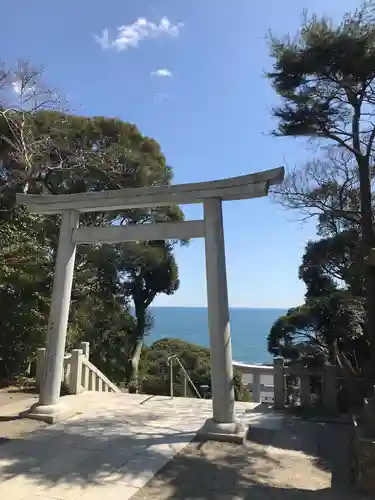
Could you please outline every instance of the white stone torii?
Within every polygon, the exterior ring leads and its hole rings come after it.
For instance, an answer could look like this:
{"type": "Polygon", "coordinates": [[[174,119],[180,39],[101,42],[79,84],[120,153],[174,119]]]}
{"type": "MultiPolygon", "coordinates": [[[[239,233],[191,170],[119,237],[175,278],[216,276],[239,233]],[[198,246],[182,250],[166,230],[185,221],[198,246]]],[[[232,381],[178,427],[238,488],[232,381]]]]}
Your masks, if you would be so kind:
{"type": "Polygon", "coordinates": [[[144,241],[158,239],[183,239],[205,237],[206,271],[209,332],[210,341],[213,416],[202,429],[202,434],[214,437],[239,434],[243,431],[235,418],[232,355],[230,333],[222,210],[222,201],[247,199],[266,196],[270,185],[280,184],[284,177],[284,167],[238,177],[208,182],[156,187],[147,187],[65,195],[31,195],[17,194],[17,203],[28,206],[30,210],[44,215],[62,214],[48,328],[46,366],[38,403],[29,410],[28,417],[50,421],[55,421],[66,417],[69,411],[60,400],[60,391],[75,259],[76,244],[117,243],[129,241],[144,241]],[[79,227],[80,212],[106,212],[125,209],[189,204],[204,203],[204,219],[200,220],[111,227],[79,227]]]}

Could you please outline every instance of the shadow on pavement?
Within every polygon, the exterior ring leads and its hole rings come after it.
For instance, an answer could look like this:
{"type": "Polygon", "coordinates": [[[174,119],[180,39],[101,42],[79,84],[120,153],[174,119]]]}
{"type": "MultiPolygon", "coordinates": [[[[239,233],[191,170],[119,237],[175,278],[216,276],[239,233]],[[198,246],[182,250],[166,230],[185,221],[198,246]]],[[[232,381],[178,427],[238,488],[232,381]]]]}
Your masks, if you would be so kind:
{"type": "MultiPolygon", "coordinates": [[[[249,434],[250,441],[246,447],[224,443],[193,443],[172,461],[165,465],[180,443],[188,443],[194,435],[162,424],[163,417],[146,411],[130,419],[122,410],[106,418],[77,418],[62,424],[50,426],[31,433],[20,439],[11,440],[0,446],[0,498],[6,498],[6,488],[17,475],[48,497],[58,497],[56,490],[77,491],[77,496],[69,494],[69,498],[78,498],[86,488],[104,484],[117,484],[141,486],[140,478],[150,478],[159,470],[158,474],[144,490],[139,490],[134,499],[229,500],[263,500],[267,499],[314,500],[341,500],[363,498],[350,491],[347,483],[343,488],[342,477],[332,480],[331,486],[327,485],[327,468],[336,475],[337,455],[342,453],[341,443],[336,441],[345,437],[332,430],[331,424],[319,428],[314,424],[286,420],[282,431],[264,432],[261,428],[249,434]],[[282,450],[301,451],[309,456],[312,449],[316,450],[314,462],[317,466],[314,470],[314,477],[301,477],[304,468],[299,455],[286,460],[282,450]],[[279,450],[281,454],[268,452],[269,447],[279,450]],[[317,438],[319,443],[312,446],[317,438]]],[[[12,490],[11,500],[20,500],[16,493],[12,490]]]]}
{"type": "Polygon", "coordinates": [[[327,481],[327,474],[316,472],[311,478],[311,471],[307,470],[308,476],[302,477],[301,463],[295,460],[286,462],[280,458],[269,456],[265,448],[253,444],[245,448],[229,444],[207,442],[203,444],[194,443],[171,462],[142,490],[137,493],[133,500],[165,500],[169,499],[182,500],[302,500],[358,500],[365,497],[358,495],[350,488],[337,488],[327,481]]]}

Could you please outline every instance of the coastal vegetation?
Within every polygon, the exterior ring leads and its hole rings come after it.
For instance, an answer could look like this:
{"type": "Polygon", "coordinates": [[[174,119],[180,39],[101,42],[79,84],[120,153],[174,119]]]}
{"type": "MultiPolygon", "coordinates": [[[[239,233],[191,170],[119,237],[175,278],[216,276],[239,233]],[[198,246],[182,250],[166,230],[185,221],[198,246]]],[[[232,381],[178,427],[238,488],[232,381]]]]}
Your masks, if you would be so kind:
{"type": "Polygon", "coordinates": [[[273,134],[277,137],[296,137],[296,147],[307,147],[301,139],[309,139],[311,153],[306,163],[290,169],[284,184],[274,192],[275,200],[287,208],[300,213],[302,220],[314,219],[317,224],[317,241],[308,241],[299,270],[299,276],[306,286],[305,302],[298,307],[293,308],[275,322],[268,337],[268,349],[274,355],[281,355],[288,359],[299,359],[316,363],[330,362],[338,365],[351,377],[365,376],[375,381],[375,238],[373,220],[373,199],[375,118],[375,3],[366,1],[355,13],[345,15],[340,23],[304,13],[301,29],[295,37],[270,35],[270,49],[274,67],[267,76],[280,98],[279,105],[272,111],[277,123],[273,134]]]}
{"type": "MultiPolygon", "coordinates": [[[[20,61],[15,68],[1,68],[0,75],[0,300],[2,311],[0,317],[0,384],[6,384],[24,374],[35,357],[36,349],[45,345],[59,226],[59,216],[42,217],[15,204],[15,195],[19,192],[34,194],[45,193],[58,194],[76,193],[170,184],[174,175],[155,139],[144,136],[135,125],[114,118],[77,116],[63,110],[63,99],[42,82],[42,72],[26,61],[20,61]]],[[[189,242],[160,240],[116,245],[78,245],[67,338],[68,350],[83,341],[90,341],[90,360],[114,383],[127,385],[130,389],[156,394],[169,394],[168,372],[166,368],[167,356],[178,352],[199,392],[202,385],[210,385],[210,350],[176,340],[164,340],[145,348],[144,339],[153,324],[149,308],[157,294],[173,294],[179,287],[178,269],[173,253],[175,246],[189,242]]],[[[147,209],[125,210],[118,212],[85,214],[81,216],[81,225],[106,226],[116,224],[134,224],[183,220],[185,214],[176,206],[147,209]]],[[[249,395],[241,383],[241,374],[235,373],[234,383],[237,399],[248,400],[249,395]]],[[[176,395],[181,393],[181,374],[176,367],[176,395]]]]}
{"type": "MultiPolygon", "coordinates": [[[[273,136],[296,138],[296,147],[307,150],[307,162],[289,169],[285,182],[273,190],[274,201],[301,215],[301,220],[315,220],[318,239],[307,243],[298,274],[306,286],[305,303],[291,309],[274,323],[268,337],[268,349],[273,355],[315,364],[331,363],[339,365],[350,378],[364,377],[375,382],[375,240],[373,195],[375,123],[375,4],[370,0],[337,23],[326,18],[304,13],[300,31],[295,37],[270,35],[269,41],[273,67],[266,75],[280,99],[272,113],[276,123],[273,136]]],[[[6,383],[25,372],[36,352],[45,343],[60,216],[41,217],[15,204],[15,193],[78,193],[171,184],[173,173],[157,141],[143,135],[136,126],[115,118],[78,116],[68,111],[64,99],[43,83],[43,73],[26,61],[21,61],[13,68],[0,67],[0,305],[0,381],[6,383]]],[[[210,385],[209,350],[169,338],[145,348],[144,340],[152,325],[149,307],[158,294],[173,294],[179,288],[179,275],[173,249],[187,241],[158,241],[138,243],[80,246],[77,253],[68,335],[68,349],[83,340],[90,341],[92,362],[112,380],[140,391],[165,394],[169,391],[166,359],[177,352],[197,386],[210,385]]],[[[178,206],[88,214],[81,217],[81,224],[100,226],[184,220],[184,214],[178,206]]],[[[235,379],[236,397],[244,400],[248,397],[236,372],[235,379]]],[[[181,374],[176,367],[176,395],[182,390],[181,374]]]]}
{"type": "MultiPolygon", "coordinates": [[[[42,73],[23,60],[14,68],[1,68],[0,75],[0,302],[3,311],[0,317],[0,380],[6,382],[23,373],[35,355],[35,350],[45,342],[59,224],[59,216],[41,217],[15,204],[15,193],[74,193],[146,186],[168,185],[172,180],[173,174],[157,142],[141,134],[136,126],[114,118],[76,116],[65,112],[62,105],[63,100],[42,82],[42,73]]],[[[173,294],[179,287],[178,268],[172,252],[178,241],[152,241],[117,245],[78,246],[68,334],[69,346],[84,340],[90,341],[92,361],[115,381],[136,379],[144,337],[152,323],[148,308],[158,293],[173,294]]],[[[184,216],[178,206],[153,209],[88,214],[81,217],[81,224],[100,226],[182,220],[184,216]]]]}
{"type": "MultiPolygon", "coordinates": [[[[142,352],[140,367],[140,391],[148,394],[169,395],[170,391],[170,374],[167,361],[170,356],[177,355],[186,369],[193,383],[202,397],[206,396],[210,396],[211,379],[210,366],[210,350],[201,346],[177,339],[170,339],[166,338],[155,342],[149,347],[145,348],[142,352]],[[208,387],[208,391],[203,389],[208,387]]],[[[242,375],[235,369],[233,382],[236,400],[243,401],[251,401],[250,393],[242,383],[242,375]]],[[[175,362],[173,370],[174,394],[177,396],[184,396],[184,374],[180,366],[175,362]]],[[[187,385],[187,393],[189,397],[197,397],[190,384],[187,385]]]]}

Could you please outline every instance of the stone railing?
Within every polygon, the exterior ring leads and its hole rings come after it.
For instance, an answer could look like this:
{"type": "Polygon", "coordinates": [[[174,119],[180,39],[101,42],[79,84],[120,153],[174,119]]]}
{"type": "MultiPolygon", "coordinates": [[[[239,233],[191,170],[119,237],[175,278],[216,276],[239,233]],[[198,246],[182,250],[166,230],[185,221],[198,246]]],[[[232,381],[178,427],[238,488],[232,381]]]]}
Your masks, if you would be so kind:
{"type": "Polygon", "coordinates": [[[306,409],[313,405],[312,390],[312,380],[319,380],[321,390],[320,399],[320,405],[325,412],[336,415],[338,407],[338,372],[336,366],[326,364],[323,368],[313,369],[306,368],[296,363],[285,365],[283,358],[274,358],[274,401],[276,409],[283,409],[288,405],[287,396],[287,377],[294,377],[297,381],[299,395],[298,400],[299,407],[306,409]]]}
{"type": "MultiPolygon", "coordinates": [[[[86,390],[100,392],[123,392],[114,384],[94,365],[89,360],[89,342],[82,342],[79,349],[73,349],[71,353],[64,356],[64,363],[62,375],[62,381],[70,394],[78,394],[86,390]]],[[[43,379],[43,375],[45,366],[46,351],[45,347],[38,350],[37,358],[36,379],[37,387],[40,387],[40,383],[43,379]]]]}
{"type": "Polygon", "coordinates": [[[242,383],[252,392],[252,402],[258,403],[265,402],[274,403],[274,366],[245,364],[240,362],[234,361],[233,366],[236,370],[242,374],[242,383]]]}

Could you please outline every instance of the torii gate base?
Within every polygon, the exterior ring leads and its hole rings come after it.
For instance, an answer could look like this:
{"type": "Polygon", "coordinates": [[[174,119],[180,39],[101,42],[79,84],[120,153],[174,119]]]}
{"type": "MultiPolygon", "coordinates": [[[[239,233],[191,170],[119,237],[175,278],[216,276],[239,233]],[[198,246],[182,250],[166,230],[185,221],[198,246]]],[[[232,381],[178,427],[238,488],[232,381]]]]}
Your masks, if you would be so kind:
{"type": "Polygon", "coordinates": [[[236,441],[243,439],[244,429],[235,419],[232,356],[230,333],[222,210],[222,200],[235,200],[266,196],[270,185],[281,183],[285,169],[279,168],[246,176],[210,182],[150,188],[129,189],[103,192],[66,195],[17,195],[18,203],[28,205],[31,210],[44,214],[62,213],[48,330],[46,362],[39,400],[27,413],[28,417],[53,423],[72,414],[60,400],[60,390],[76,249],[77,243],[114,243],[158,239],[182,239],[197,237],[205,237],[206,272],[211,362],[213,417],[207,421],[198,434],[202,438],[236,441]],[[105,211],[190,203],[204,203],[204,220],[173,223],[145,224],[136,226],[96,227],[79,227],[79,213],[105,211]]]}

